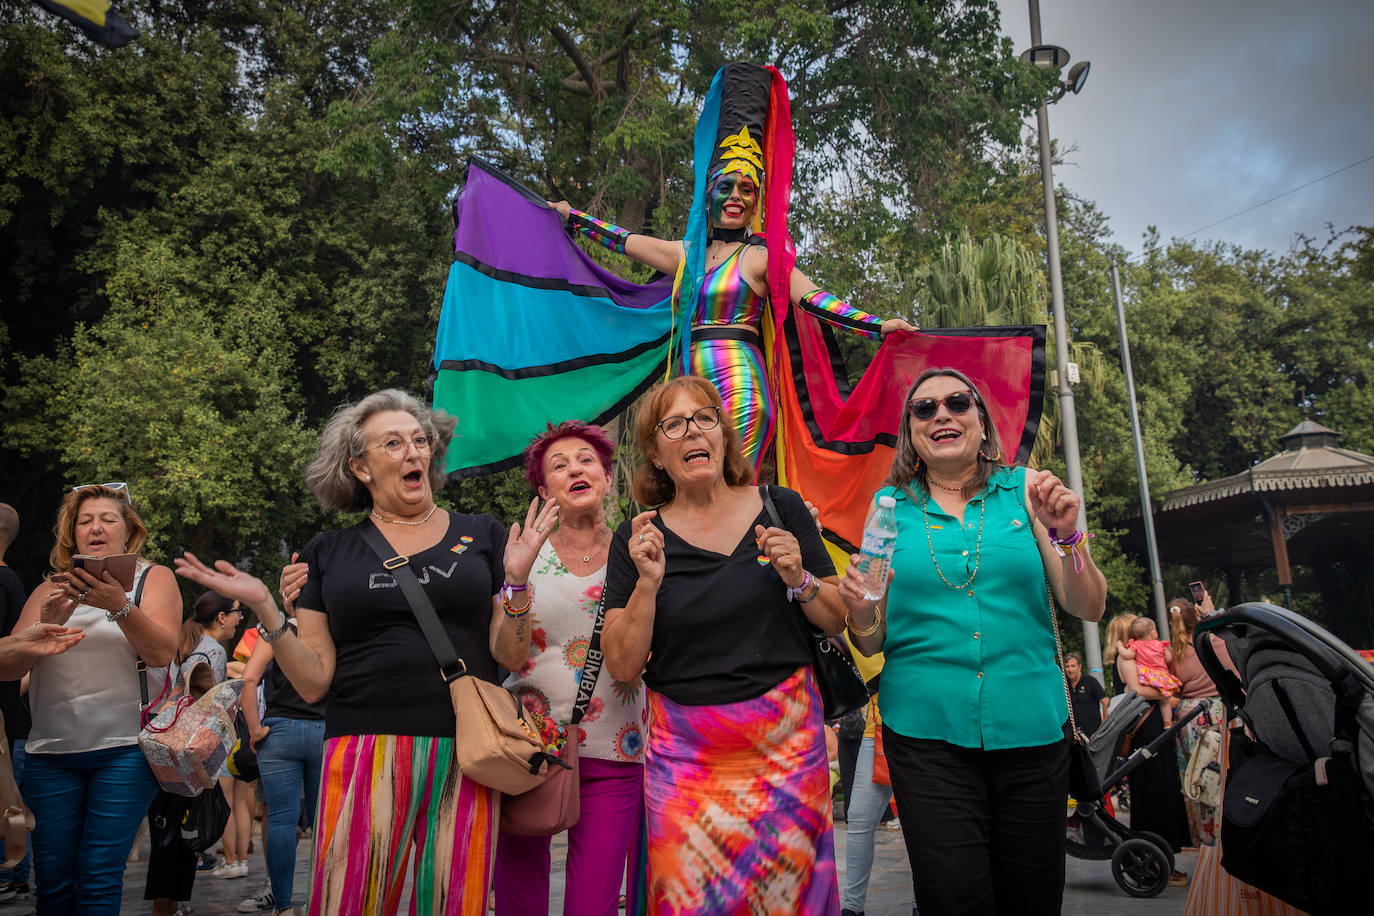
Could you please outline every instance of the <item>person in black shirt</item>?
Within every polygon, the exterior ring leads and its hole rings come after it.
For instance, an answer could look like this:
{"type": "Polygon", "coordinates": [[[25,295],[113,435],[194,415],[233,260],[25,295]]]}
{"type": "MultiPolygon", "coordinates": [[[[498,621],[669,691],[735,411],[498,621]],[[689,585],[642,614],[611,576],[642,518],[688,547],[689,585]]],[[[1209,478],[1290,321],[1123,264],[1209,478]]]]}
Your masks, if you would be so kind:
{"type": "Polygon", "coordinates": [[[829,778],[822,711],[811,666],[810,630],[838,633],[845,621],[833,566],[801,496],[784,488],[771,489],[782,526],[774,526],[740,448],[738,430],[722,420],[722,397],[709,380],[682,375],[649,391],[635,421],[636,443],[645,461],[633,479],[635,501],[655,507],[620,525],[608,558],[603,639],[607,671],[618,681],[644,674],[650,714],[644,782],[648,822],[650,910],[689,913],[719,912],[728,907],[760,912],[827,912],[838,897],[829,796],[829,778]]]}
{"type": "Polygon", "coordinates": [[[1103,688],[1095,678],[1083,676],[1082,657],[1077,653],[1071,652],[1064,655],[1064,671],[1070,685],[1070,691],[1074,706],[1074,712],[1077,726],[1084,735],[1090,737],[1098,728],[1107,711],[1108,699],[1103,688]]]}
{"type": "Polygon", "coordinates": [[[418,578],[469,675],[496,682],[499,667],[518,668],[527,657],[530,637],[527,574],[557,515],[557,504],[532,502],[524,525],[506,528],[492,517],[439,510],[433,494],[445,482],[444,457],[457,422],[395,389],[378,392],[337,411],[322,432],[320,449],[306,472],[306,482],[326,509],[369,513],[357,526],[318,534],[300,552],[308,577],[295,605],[299,631],[293,632],[263,581],[221,560],[212,570],[189,553],[176,561],[178,574],[247,604],[257,615],[278,664],[305,703],[316,703],[332,690],[325,714],[324,747],[309,912],[355,912],[365,905],[379,916],[397,911],[406,874],[395,865],[415,855],[412,908],[427,912],[484,910],[490,881],[500,794],[461,775],[455,756],[456,724],[447,683],[396,579],[363,537],[365,526],[375,526],[418,578]]]}

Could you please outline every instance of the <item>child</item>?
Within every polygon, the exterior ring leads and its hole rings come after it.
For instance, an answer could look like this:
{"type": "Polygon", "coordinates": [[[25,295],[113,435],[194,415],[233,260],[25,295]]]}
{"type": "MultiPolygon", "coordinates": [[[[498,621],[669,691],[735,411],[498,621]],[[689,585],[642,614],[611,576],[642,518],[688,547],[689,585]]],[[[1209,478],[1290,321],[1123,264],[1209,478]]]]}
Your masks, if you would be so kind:
{"type": "Polygon", "coordinates": [[[1165,729],[1172,725],[1173,711],[1180,701],[1176,694],[1183,683],[1167,669],[1174,657],[1169,642],[1159,639],[1156,624],[1147,617],[1138,617],[1132,622],[1129,630],[1131,638],[1124,646],[1118,646],[1119,655],[1124,658],[1135,659],[1141,684],[1155,687],[1164,693],[1165,697],[1158,701],[1165,729]]]}

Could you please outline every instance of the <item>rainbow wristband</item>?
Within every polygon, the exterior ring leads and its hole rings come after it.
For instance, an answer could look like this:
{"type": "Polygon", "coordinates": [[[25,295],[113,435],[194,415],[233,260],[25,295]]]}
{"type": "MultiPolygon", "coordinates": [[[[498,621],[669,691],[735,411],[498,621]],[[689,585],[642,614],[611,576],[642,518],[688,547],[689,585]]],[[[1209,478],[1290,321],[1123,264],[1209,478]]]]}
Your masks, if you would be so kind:
{"type": "Polygon", "coordinates": [[[628,230],[606,221],[595,218],[585,212],[572,208],[566,222],[566,227],[570,233],[576,231],[597,242],[609,250],[624,255],[626,242],[632,233],[628,230]]]}
{"type": "Polygon", "coordinates": [[[810,599],[801,599],[801,596],[805,594],[811,587],[814,581],[811,572],[804,570],[804,576],[803,581],[798,587],[794,588],[789,587],[787,590],[787,598],[789,601],[796,600],[802,600],[802,603],[807,603],[810,599]]]}

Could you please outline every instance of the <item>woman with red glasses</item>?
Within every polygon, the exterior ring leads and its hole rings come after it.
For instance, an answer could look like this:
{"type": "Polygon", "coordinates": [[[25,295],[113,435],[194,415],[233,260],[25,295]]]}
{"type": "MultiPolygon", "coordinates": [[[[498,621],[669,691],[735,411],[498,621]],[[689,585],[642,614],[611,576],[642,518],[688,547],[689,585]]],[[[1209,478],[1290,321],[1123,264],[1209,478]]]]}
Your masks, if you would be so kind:
{"type": "Polygon", "coordinates": [[[973,381],[956,369],[930,369],[909,389],[893,467],[880,494],[895,498],[898,532],[890,590],[883,601],[870,601],[856,561],[841,582],[851,640],[867,655],[883,650],[886,660],[879,700],[885,749],[913,875],[917,905],[923,914],[1059,913],[1063,891],[1069,747],[1065,682],[1056,661],[1056,637],[1047,588],[1073,616],[1095,621],[1103,615],[1106,587],[1079,530],[1079,498],[1051,473],[1007,466],[989,407],[973,381]]]}

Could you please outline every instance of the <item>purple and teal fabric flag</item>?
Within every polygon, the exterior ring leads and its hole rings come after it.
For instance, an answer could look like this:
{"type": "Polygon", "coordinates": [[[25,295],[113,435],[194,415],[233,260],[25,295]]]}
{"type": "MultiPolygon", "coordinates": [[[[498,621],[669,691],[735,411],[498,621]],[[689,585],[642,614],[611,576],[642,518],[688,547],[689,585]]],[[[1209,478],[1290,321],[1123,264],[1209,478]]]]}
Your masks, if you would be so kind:
{"type": "Polygon", "coordinates": [[[518,465],[524,448],[548,424],[574,418],[604,424],[620,413],[666,369],[672,320],[670,277],[639,285],[600,268],[565,232],[559,215],[540,196],[487,162],[472,158],[465,184],[455,204],[455,259],[450,269],[436,338],[433,390],[433,404],[459,419],[446,468],[452,478],[466,478],[518,465]]]}

